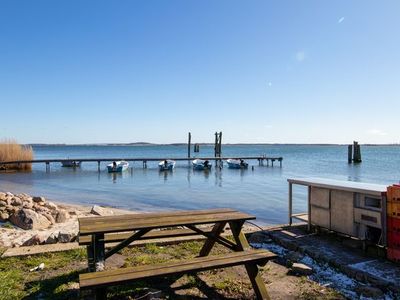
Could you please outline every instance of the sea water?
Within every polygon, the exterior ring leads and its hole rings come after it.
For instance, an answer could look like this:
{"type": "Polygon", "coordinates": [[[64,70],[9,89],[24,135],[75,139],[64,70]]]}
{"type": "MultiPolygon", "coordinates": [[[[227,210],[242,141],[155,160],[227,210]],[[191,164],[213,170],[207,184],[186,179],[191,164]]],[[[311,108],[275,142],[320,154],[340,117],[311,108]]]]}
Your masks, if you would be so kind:
{"type": "MultiPolygon", "coordinates": [[[[141,162],[130,163],[130,169],[120,174],[109,174],[106,169],[106,162],[101,163],[101,171],[98,172],[97,162],[83,162],[80,168],[63,168],[60,163],[50,163],[50,172],[46,172],[45,163],[34,164],[32,172],[0,173],[0,190],[41,196],[56,201],[88,205],[97,204],[142,211],[152,211],[186,209],[205,209],[223,207],[235,208],[255,215],[259,224],[280,224],[288,221],[288,178],[315,177],[383,184],[400,183],[400,146],[362,146],[362,164],[347,164],[347,146],[331,145],[222,145],[222,156],[237,158],[247,156],[283,157],[282,168],[276,160],[273,166],[260,166],[256,160],[248,162],[250,167],[245,170],[228,169],[226,163],[222,169],[213,166],[209,172],[193,170],[187,161],[178,161],[173,171],[159,172],[157,162],[148,162],[146,169],[141,162]]],[[[104,146],[33,146],[35,159],[114,158],[174,158],[187,156],[187,145],[104,146]]],[[[294,212],[306,212],[306,188],[294,186],[294,212]]],[[[214,155],[213,146],[200,145],[200,153],[191,153],[198,157],[209,157],[214,155]]]]}

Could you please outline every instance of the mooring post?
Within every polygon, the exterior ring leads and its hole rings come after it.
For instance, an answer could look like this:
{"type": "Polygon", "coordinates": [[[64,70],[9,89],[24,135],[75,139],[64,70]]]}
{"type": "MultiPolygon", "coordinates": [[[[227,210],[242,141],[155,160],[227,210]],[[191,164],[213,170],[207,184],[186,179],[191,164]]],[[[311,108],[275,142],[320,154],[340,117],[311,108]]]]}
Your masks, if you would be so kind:
{"type": "Polygon", "coordinates": [[[279,160],[280,164],[280,168],[282,168],[282,157],[280,157],[279,160]]]}
{"type": "Polygon", "coordinates": [[[354,141],[353,144],[354,149],[353,162],[358,163],[360,163],[362,161],[361,158],[361,153],[360,144],[359,146],[358,142],[354,141]]]}
{"type": "Polygon", "coordinates": [[[46,162],[46,172],[49,172],[50,170],[50,164],[47,160],[46,162]]]}
{"type": "Polygon", "coordinates": [[[98,172],[100,172],[100,161],[97,161],[98,165],[98,172]]]}
{"type": "Polygon", "coordinates": [[[348,145],[348,163],[352,163],[352,145],[348,145]]]}
{"type": "Polygon", "coordinates": [[[189,131],[188,136],[188,158],[190,158],[191,154],[191,134],[189,131]]]}

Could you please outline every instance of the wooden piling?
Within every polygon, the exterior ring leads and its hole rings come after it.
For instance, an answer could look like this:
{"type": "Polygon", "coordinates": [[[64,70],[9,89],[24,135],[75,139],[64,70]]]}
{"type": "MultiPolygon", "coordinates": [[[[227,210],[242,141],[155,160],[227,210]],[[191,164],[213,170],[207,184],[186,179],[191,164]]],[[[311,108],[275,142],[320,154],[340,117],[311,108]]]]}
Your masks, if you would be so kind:
{"type": "Polygon", "coordinates": [[[97,161],[98,165],[98,172],[100,172],[100,161],[97,161]]]}
{"type": "Polygon", "coordinates": [[[348,163],[352,163],[352,145],[348,145],[348,163]]]}
{"type": "Polygon", "coordinates": [[[353,144],[353,149],[354,147],[353,151],[354,153],[353,157],[353,161],[354,163],[358,163],[362,162],[361,157],[361,153],[360,144],[359,146],[358,142],[354,141],[353,144]]]}
{"type": "Polygon", "coordinates": [[[192,157],[191,156],[191,134],[189,131],[188,136],[188,158],[192,157]]]}

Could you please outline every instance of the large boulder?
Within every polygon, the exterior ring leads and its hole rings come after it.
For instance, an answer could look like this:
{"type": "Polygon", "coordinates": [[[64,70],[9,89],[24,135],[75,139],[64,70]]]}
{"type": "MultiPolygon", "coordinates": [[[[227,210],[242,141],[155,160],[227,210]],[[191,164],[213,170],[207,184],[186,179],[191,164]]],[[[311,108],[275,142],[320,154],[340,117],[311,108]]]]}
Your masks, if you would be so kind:
{"type": "Polygon", "coordinates": [[[39,233],[34,235],[30,238],[24,242],[23,242],[22,246],[29,246],[43,244],[46,240],[47,237],[46,236],[44,233],[39,233]]]}
{"type": "Polygon", "coordinates": [[[22,209],[11,215],[9,219],[11,223],[21,228],[26,230],[33,229],[44,229],[50,226],[51,224],[49,220],[45,217],[41,215],[30,209],[22,209]]]}
{"type": "Polygon", "coordinates": [[[4,222],[8,220],[9,218],[9,214],[7,212],[3,211],[1,211],[0,214],[0,222],[4,222]]]}

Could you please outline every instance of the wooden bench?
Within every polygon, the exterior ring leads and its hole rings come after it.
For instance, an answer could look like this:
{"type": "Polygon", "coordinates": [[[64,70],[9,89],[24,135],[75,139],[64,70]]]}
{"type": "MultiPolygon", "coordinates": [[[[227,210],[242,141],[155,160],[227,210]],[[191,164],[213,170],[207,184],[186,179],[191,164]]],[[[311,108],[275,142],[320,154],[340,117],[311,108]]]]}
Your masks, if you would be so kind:
{"type": "MultiPolygon", "coordinates": [[[[245,265],[252,283],[257,280],[258,270],[258,266],[263,266],[271,259],[275,258],[277,255],[265,250],[248,250],[246,251],[235,252],[222,255],[199,257],[189,260],[152,265],[125,268],[107,271],[95,272],[83,274],[79,276],[81,290],[95,290],[96,295],[96,299],[106,299],[106,287],[124,284],[128,284],[140,280],[161,277],[176,275],[182,275],[186,273],[203,271],[213,269],[229,267],[240,265],[245,265]]],[[[256,291],[257,295],[259,299],[268,299],[266,290],[264,291],[256,291]]]]}

